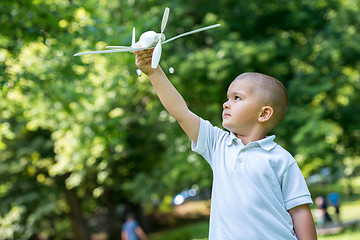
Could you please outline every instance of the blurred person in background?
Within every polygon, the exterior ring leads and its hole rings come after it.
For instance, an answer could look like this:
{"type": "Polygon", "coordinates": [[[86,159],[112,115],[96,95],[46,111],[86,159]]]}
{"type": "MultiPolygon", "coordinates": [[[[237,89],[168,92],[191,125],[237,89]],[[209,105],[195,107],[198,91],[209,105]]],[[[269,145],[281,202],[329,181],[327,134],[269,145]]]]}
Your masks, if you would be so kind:
{"type": "Polygon", "coordinates": [[[127,215],[126,220],[122,228],[122,240],[147,240],[147,237],[145,233],[139,224],[136,220],[134,215],[131,213],[127,215]]]}
{"type": "Polygon", "coordinates": [[[333,192],[329,194],[328,193],[327,199],[330,205],[335,208],[336,219],[339,224],[340,222],[340,209],[339,211],[340,203],[340,197],[339,193],[333,192]]]}

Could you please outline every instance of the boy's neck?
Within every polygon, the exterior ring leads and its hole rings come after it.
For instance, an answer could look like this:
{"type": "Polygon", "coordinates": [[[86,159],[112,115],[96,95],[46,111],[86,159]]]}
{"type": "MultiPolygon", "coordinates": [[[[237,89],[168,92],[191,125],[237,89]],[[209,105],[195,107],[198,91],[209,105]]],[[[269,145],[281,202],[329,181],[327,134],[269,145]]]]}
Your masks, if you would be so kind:
{"type": "Polygon", "coordinates": [[[263,133],[259,134],[245,135],[239,135],[241,134],[234,133],[236,137],[240,139],[242,142],[244,146],[245,146],[251,142],[254,142],[265,138],[266,136],[267,135],[263,133]]]}

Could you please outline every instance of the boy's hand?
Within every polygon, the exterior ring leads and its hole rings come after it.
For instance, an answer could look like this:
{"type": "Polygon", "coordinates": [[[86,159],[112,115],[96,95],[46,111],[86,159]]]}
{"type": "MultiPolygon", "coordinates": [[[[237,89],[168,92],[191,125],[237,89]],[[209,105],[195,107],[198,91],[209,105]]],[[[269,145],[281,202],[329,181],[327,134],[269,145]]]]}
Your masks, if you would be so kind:
{"type": "Polygon", "coordinates": [[[152,56],[154,49],[148,49],[146,50],[145,50],[134,52],[136,59],[136,64],[139,69],[148,76],[152,74],[156,69],[151,68],[151,64],[152,56]]]}

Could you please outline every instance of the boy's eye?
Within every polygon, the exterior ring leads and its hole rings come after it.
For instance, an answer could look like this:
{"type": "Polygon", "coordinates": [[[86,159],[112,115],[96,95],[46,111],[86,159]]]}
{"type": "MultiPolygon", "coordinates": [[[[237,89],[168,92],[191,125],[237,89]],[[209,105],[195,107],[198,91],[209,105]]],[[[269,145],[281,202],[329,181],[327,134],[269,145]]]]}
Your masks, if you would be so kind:
{"type": "Polygon", "coordinates": [[[242,99],[238,96],[233,97],[236,99],[234,100],[240,100],[242,99]]]}

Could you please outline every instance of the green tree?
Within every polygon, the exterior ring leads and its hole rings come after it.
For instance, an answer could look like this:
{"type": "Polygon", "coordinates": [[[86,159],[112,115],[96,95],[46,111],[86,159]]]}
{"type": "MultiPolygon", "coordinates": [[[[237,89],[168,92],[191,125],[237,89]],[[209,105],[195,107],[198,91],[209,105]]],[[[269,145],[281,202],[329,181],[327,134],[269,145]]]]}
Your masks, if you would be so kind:
{"type": "Polygon", "coordinates": [[[131,7],[121,2],[117,4],[75,1],[26,1],[22,2],[4,1],[4,9],[3,22],[11,22],[13,25],[3,29],[1,35],[4,36],[1,65],[3,69],[1,99],[1,163],[3,168],[1,175],[1,196],[6,199],[1,206],[3,237],[9,237],[26,239],[38,233],[51,237],[85,239],[90,239],[90,220],[100,214],[106,217],[106,225],[100,222],[95,224],[107,226],[110,239],[119,235],[119,220],[115,209],[121,204],[126,205],[132,203],[131,195],[136,189],[128,186],[136,174],[156,168],[163,149],[158,139],[157,115],[152,112],[154,99],[151,95],[148,83],[139,84],[136,75],[129,73],[135,71],[135,67],[130,68],[126,65],[133,65],[133,57],[129,55],[96,56],[88,58],[76,58],[72,56],[76,52],[90,47],[103,48],[107,43],[116,41],[129,42],[131,28],[124,19],[138,17],[141,21],[141,14],[122,10],[131,7]],[[120,32],[122,38],[114,37],[114,32],[120,32]],[[69,233],[70,223],[66,220],[70,218],[73,234],[69,233]],[[31,16],[30,21],[24,21],[22,16],[31,16]],[[118,26],[123,20],[123,27],[118,26]]]}
{"type": "Polygon", "coordinates": [[[195,183],[204,188],[211,186],[211,173],[205,161],[190,151],[189,140],[160,104],[146,77],[137,78],[134,57],[126,53],[73,57],[74,52],[103,49],[108,45],[130,44],[132,27],[136,27],[137,37],[146,30],[158,30],[165,5],[171,8],[166,34],[168,38],[180,33],[211,24],[222,23],[220,28],[179,39],[164,46],[161,64],[166,69],[167,64],[176,68],[171,80],[183,95],[192,110],[217,125],[221,125],[221,110],[228,85],[238,74],[248,71],[258,71],[274,76],[283,82],[288,89],[290,101],[288,115],[276,131],[278,141],[294,154],[306,177],[328,166],[350,178],[357,175],[359,170],[359,117],[356,113],[359,108],[359,44],[359,1],[202,1],[174,1],[164,4],[160,1],[89,1],[33,0],[15,1],[3,0],[0,4],[0,80],[1,84],[0,115],[0,199],[0,238],[28,239],[36,235],[57,239],[89,239],[91,233],[99,231],[98,227],[105,226],[111,240],[117,238],[119,229],[118,210],[129,206],[140,211],[165,210],[170,206],[172,196],[195,183]]]}

